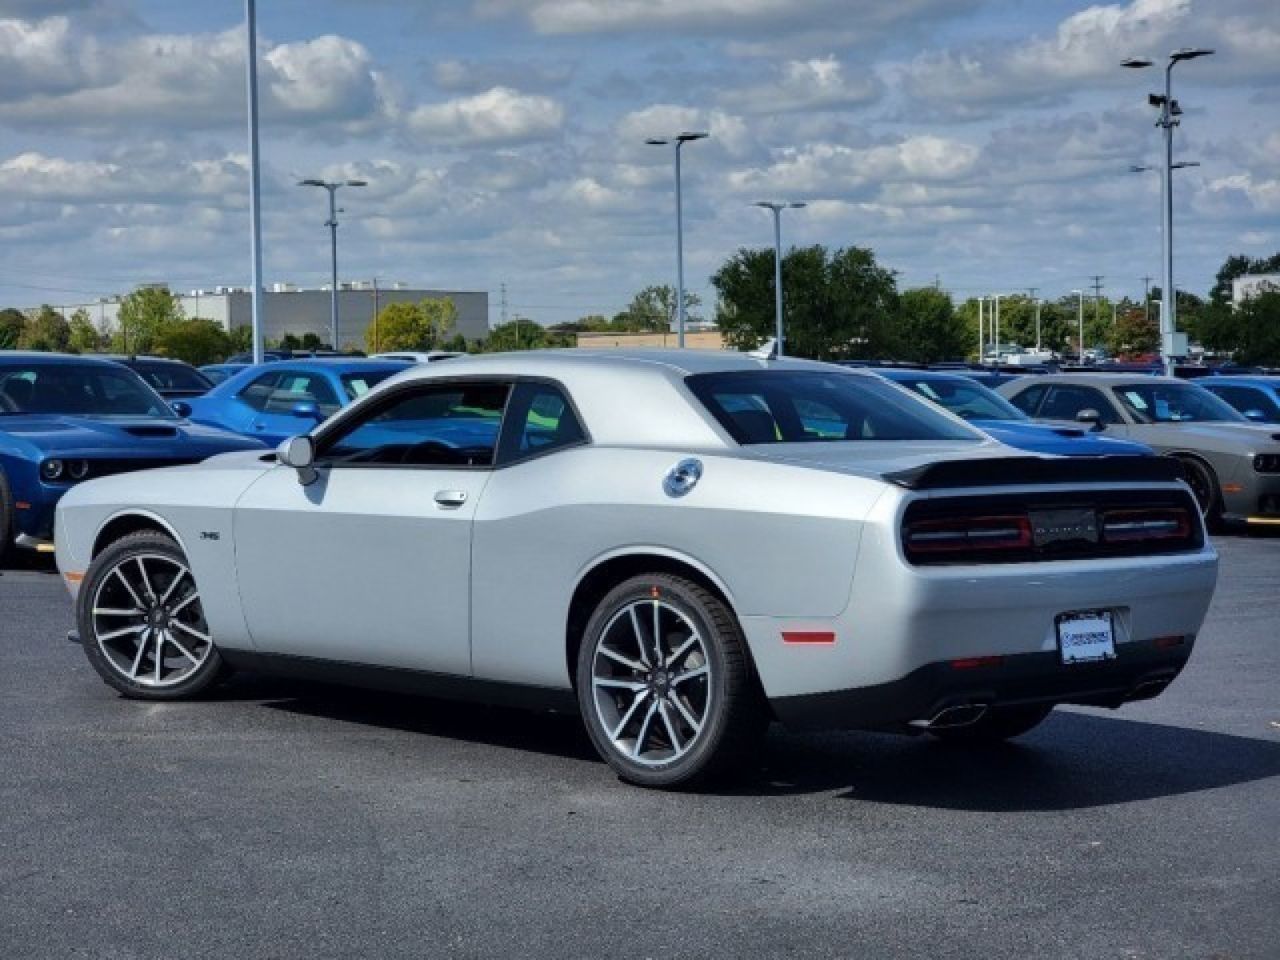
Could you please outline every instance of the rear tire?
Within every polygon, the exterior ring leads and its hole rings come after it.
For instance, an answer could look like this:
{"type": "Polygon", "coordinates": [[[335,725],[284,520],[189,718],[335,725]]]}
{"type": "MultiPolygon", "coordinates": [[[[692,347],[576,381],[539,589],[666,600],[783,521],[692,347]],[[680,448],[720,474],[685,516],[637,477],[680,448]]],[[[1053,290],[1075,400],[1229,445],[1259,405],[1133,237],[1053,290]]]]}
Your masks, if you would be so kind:
{"type": "Polygon", "coordinates": [[[976,745],[997,743],[1023,735],[1039,725],[1052,711],[1053,705],[1025,705],[991,709],[973,724],[962,726],[929,730],[931,734],[943,742],[957,744],[976,745]]]}
{"type": "Polygon", "coordinates": [[[1207,528],[1216,531],[1221,525],[1223,507],[1220,486],[1212,468],[1200,460],[1183,456],[1180,460],[1184,473],[1184,477],[1196,500],[1207,528]]]}
{"type": "Polygon", "coordinates": [[[586,626],[577,660],[577,693],[586,728],[598,752],[624,780],[645,787],[686,788],[711,782],[737,768],[757,750],[769,718],[742,631],[732,611],[717,596],[691,580],[666,573],[634,576],[612,590],[601,600],[586,626]]]}
{"type": "Polygon", "coordinates": [[[170,537],[156,531],[143,531],[124,536],[102,550],[90,565],[77,597],[77,618],[82,645],[92,666],[105,682],[129,698],[164,701],[196,697],[218,681],[225,668],[206,621],[198,588],[180,546],[170,537]]]}

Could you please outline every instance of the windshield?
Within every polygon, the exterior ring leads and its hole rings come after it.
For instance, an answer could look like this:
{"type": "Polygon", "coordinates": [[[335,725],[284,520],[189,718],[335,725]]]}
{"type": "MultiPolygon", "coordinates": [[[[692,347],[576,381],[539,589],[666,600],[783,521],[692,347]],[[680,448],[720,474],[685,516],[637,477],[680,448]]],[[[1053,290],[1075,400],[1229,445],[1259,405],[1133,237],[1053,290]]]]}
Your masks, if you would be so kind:
{"type": "Polygon", "coordinates": [[[893,380],[966,420],[1021,421],[1028,419],[1023,413],[998,394],[976,383],[966,380],[946,378],[913,378],[893,380]]]}
{"type": "Polygon", "coordinates": [[[149,385],[158,390],[194,391],[203,392],[208,390],[213,384],[205,375],[196,370],[177,363],[135,363],[130,365],[149,385]]]}
{"type": "Polygon", "coordinates": [[[946,440],[980,441],[984,438],[878,378],[848,373],[765,370],[692,375],[685,380],[694,394],[739,444],[791,442],[946,440]]]}
{"type": "Polygon", "coordinates": [[[341,374],[341,380],[348,399],[354,401],[370,391],[376,385],[399,370],[379,370],[356,373],[341,374]]]}
{"type": "Polygon", "coordinates": [[[115,365],[39,363],[28,366],[14,365],[0,366],[0,414],[57,414],[115,416],[142,416],[172,419],[176,416],[165,402],[132,371],[115,365]]]}
{"type": "Polygon", "coordinates": [[[1141,423],[1210,422],[1224,421],[1235,422],[1249,422],[1228,404],[1209,391],[1190,384],[1156,382],[1152,383],[1135,383],[1114,388],[1115,394],[1134,418],[1141,423]]]}

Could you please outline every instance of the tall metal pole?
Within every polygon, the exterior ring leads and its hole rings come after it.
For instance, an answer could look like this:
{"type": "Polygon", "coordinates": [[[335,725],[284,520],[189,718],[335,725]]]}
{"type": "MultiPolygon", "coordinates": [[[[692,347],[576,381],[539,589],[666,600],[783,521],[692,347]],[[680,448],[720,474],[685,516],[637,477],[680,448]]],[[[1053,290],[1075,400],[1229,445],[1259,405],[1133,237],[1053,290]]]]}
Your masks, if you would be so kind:
{"type": "Polygon", "coordinates": [[[1038,297],[1035,301],[1036,348],[1038,354],[1042,351],[1041,328],[1041,306],[1042,302],[1038,297]]]}
{"type": "Polygon", "coordinates": [[[978,312],[978,340],[979,352],[978,361],[981,365],[985,360],[984,313],[985,297],[980,296],[977,298],[978,312]]]}
{"type": "Polygon", "coordinates": [[[782,270],[781,264],[782,252],[780,229],[781,215],[781,206],[772,207],[774,226],[775,252],[775,318],[776,356],[780,358],[784,355],[782,270]]]}
{"type": "Polygon", "coordinates": [[[256,28],[255,0],[246,0],[247,48],[247,78],[250,193],[251,259],[251,314],[252,354],[254,363],[263,363],[263,319],[260,184],[257,77],[256,28]]]}
{"type": "Polygon", "coordinates": [[[1161,119],[1164,135],[1165,161],[1162,168],[1162,197],[1163,279],[1161,317],[1161,354],[1167,375],[1172,375],[1174,362],[1172,356],[1173,334],[1176,329],[1176,294],[1173,277],[1173,225],[1172,212],[1173,128],[1175,124],[1172,116],[1171,72],[1176,60],[1171,59],[1165,70],[1165,95],[1161,110],[1161,119]]]}
{"type": "Polygon", "coordinates": [[[1000,360],[1000,295],[994,295],[995,310],[994,315],[994,362],[998,367],[1000,360]]]}
{"type": "Polygon", "coordinates": [[[380,351],[379,322],[379,294],[378,279],[375,275],[372,280],[373,290],[373,312],[374,350],[375,354],[380,351]]]}
{"type": "Polygon", "coordinates": [[[1078,297],[1078,362],[1083,365],[1084,361],[1084,325],[1083,302],[1083,290],[1075,290],[1078,297]]]}
{"type": "Polygon", "coordinates": [[[677,308],[678,348],[684,349],[686,344],[685,340],[686,324],[684,296],[683,250],[682,229],[682,199],[681,148],[684,141],[678,138],[675,142],[675,178],[677,262],[677,308]]]}
{"type": "Polygon", "coordinates": [[[329,219],[326,225],[330,228],[331,238],[331,311],[330,327],[331,337],[331,349],[336,351],[340,349],[338,339],[338,278],[337,255],[337,236],[336,185],[328,185],[327,189],[329,201],[329,219]]]}

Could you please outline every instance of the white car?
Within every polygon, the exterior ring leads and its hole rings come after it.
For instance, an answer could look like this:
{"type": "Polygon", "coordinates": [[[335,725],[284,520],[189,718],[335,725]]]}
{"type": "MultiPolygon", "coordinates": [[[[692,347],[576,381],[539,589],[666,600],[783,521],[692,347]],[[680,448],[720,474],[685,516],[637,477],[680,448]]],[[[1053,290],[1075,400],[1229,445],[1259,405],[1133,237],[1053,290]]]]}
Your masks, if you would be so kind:
{"type": "Polygon", "coordinates": [[[74,596],[83,648],[104,680],[128,696],[155,700],[194,696],[235,666],[520,705],[580,711],[599,753],[628,781],[661,787],[703,780],[748,757],[771,718],[793,726],[927,731],[949,740],[992,740],[1025,733],[1061,702],[1113,706],[1159,693],[1186,664],[1215,586],[1217,562],[1190,491],[1160,458],[1044,458],[1023,456],[871,373],[808,362],[699,351],[550,352],[468,357],[406,370],[275,454],[226,454],[197,465],[94,480],[71,489],[57,506],[56,561],[74,596]]]}
{"type": "Polygon", "coordinates": [[[400,360],[415,363],[432,363],[447,359],[453,358],[463,355],[457,352],[441,351],[399,351],[373,354],[369,359],[381,359],[400,360]]]}

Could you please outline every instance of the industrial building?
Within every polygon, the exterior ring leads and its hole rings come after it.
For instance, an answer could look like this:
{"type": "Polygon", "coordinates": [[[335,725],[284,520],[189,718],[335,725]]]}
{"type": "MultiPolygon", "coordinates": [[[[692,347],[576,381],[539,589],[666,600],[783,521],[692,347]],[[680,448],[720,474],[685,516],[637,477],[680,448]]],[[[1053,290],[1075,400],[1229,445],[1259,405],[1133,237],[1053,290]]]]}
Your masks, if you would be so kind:
{"type": "Polygon", "coordinates": [[[1270,273],[1268,274],[1247,274],[1234,278],[1232,282],[1232,306],[1238,306],[1245,300],[1265,292],[1280,292],[1280,273],[1270,273]]]}
{"type": "MultiPolygon", "coordinates": [[[[339,349],[366,349],[365,334],[376,312],[395,302],[416,302],[426,299],[451,299],[457,310],[456,331],[470,340],[484,338],[489,334],[488,292],[412,288],[401,282],[382,287],[366,280],[338,285],[338,309],[339,349]]],[[[327,285],[317,289],[302,289],[286,283],[273,283],[263,294],[263,337],[272,343],[289,334],[299,337],[312,332],[327,344],[330,338],[330,290],[327,285]]],[[[213,319],[229,331],[251,324],[250,292],[247,288],[221,286],[175,294],[186,316],[213,319]]],[[[66,318],[83,308],[101,331],[115,330],[121,297],[113,297],[87,303],[59,305],[55,307],[66,318]]]]}

